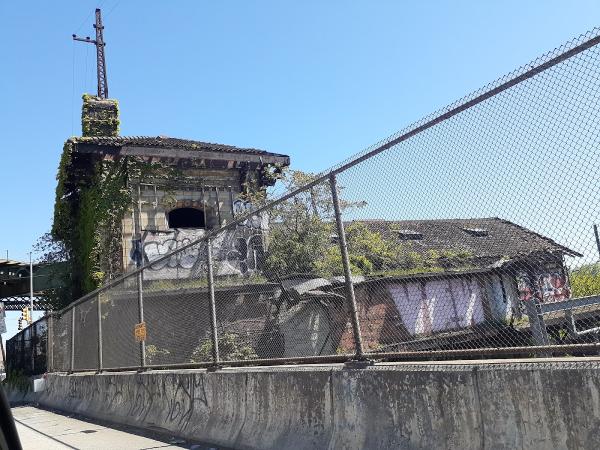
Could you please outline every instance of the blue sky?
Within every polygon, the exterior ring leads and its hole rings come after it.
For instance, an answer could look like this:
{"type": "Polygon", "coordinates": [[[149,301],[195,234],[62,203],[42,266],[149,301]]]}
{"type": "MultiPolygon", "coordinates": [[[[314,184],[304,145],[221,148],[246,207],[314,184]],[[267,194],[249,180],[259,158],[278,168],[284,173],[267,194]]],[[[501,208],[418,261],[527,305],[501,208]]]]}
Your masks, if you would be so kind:
{"type": "Polygon", "coordinates": [[[319,172],[395,131],[599,24],[600,3],[591,1],[444,1],[416,2],[384,1],[266,1],[240,2],[108,0],[100,1],[73,0],[57,2],[2,2],[0,9],[0,62],[0,95],[2,208],[0,224],[0,254],[25,260],[33,242],[51,227],[56,171],[64,139],[80,133],[81,93],[95,91],[95,58],[93,46],[72,42],[70,34],[92,35],[93,8],[101,6],[104,14],[109,93],[121,103],[122,135],[164,135],[259,148],[291,155],[293,168],[319,172]]]}

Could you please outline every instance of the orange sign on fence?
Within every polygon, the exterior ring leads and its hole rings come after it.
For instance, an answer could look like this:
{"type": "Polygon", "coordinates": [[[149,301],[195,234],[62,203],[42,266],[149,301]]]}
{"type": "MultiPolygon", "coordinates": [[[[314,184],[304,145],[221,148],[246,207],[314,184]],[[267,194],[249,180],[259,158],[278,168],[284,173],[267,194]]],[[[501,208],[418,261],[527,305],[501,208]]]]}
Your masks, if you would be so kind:
{"type": "Polygon", "coordinates": [[[135,325],[134,332],[135,338],[137,342],[141,342],[146,340],[146,326],[145,322],[142,322],[135,325]]]}

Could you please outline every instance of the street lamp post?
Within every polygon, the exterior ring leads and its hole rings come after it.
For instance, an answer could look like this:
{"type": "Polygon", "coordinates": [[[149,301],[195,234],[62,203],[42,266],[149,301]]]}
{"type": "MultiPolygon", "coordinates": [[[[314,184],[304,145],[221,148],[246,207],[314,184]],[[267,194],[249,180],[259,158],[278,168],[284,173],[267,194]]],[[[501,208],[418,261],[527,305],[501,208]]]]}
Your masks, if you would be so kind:
{"type": "MultiPolygon", "coordinates": [[[[36,344],[35,339],[35,327],[32,326],[29,332],[30,340],[31,364],[31,374],[35,376],[35,348],[36,344]]],[[[30,259],[30,271],[29,275],[30,283],[30,310],[29,319],[30,325],[34,324],[33,323],[33,271],[32,256],[32,252],[29,253],[30,259]]]]}
{"type": "Polygon", "coordinates": [[[30,324],[34,323],[33,322],[33,309],[34,305],[33,294],[33,271],[32,256],[32,252],[30,252],[30,262],[29,260],[30,268],[30,319],[30,324]]]}

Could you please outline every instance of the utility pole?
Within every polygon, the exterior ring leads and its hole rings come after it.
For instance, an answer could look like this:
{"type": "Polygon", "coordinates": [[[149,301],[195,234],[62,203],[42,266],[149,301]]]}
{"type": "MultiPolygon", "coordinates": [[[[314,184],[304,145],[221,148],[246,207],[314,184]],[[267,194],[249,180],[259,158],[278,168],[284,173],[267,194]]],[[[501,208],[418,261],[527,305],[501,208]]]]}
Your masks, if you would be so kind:
{"type": "Polygon", "coordinates": [[[78,37],[76,34],[72,34],[73,40],[94,44],[96,46],[97,58],[97,86],[98,90],[97,93],[98,97],[106,99],[108,98],[108,88],[106,71],[105,50],[105,46],[106,44],[103,39],[103,27],[100,9],[95,9],[95,22],[94,26],[96,34],[96,39],[92,40],[89,36],[85,38],[78,37]]]}

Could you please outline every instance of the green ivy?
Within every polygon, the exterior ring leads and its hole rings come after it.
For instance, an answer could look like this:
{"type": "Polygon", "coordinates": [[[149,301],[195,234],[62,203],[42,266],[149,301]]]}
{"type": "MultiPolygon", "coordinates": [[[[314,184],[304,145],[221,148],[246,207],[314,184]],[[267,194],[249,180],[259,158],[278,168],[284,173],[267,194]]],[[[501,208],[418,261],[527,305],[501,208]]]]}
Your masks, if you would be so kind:
{"type": "Polygon", "coordinates": [[[125,157],[115,160],[105,160],[92,155],[82,168],[74,164],[74,149],[78,142],[85,141],[85,137],[66,141],[58,171],[54,218],[52,233],[53,239],[62,243],[67,251],[70,276],[69,282],[72,286],[68,299],[63,299],[60,303],[67,304],[74,299],[95,289],[108,279],[124,272],[122,257],[122,221],[126,213],[131,212],[134,198],[131,188],[133,183],[154,181],[177,178],[179,173],[176,169],[160,163],[151,164],[134,157],[125,157]]]}
{"type": "MultiPolygon", "coordinates": [[[[122,223],[125,215],[131,212],[135,196],[131,188],[139,183],[155,183],[168,186],[175,186],[174,181],[185,181],[183,174],[175,167],[160,163],[149,163],[139,158],[130,156],[112,159],[106,158],[99,154],[77,154],[76,149],[78,144],[90,142],[94,137],[116,137],[119,131],[118,102],[84,94],[83,99],[82,122],[83,137],[72,138],[65,142],[58,169],[53,226],[51,230],[51,237],[65,255],[67,271],[63,276],[63,285],[53,301],[58,308],[99,287],[106,281],[124,272],[122,223]]],[[[281,176],[282,166],[266,164],[261,166],[256,172],[248,169],[240,171],[251,191],[265,191],[264,187],[272,185],[281,176]]],[[[167,198],[174,188],[168,188],[166,194],[167,198]]]]}

